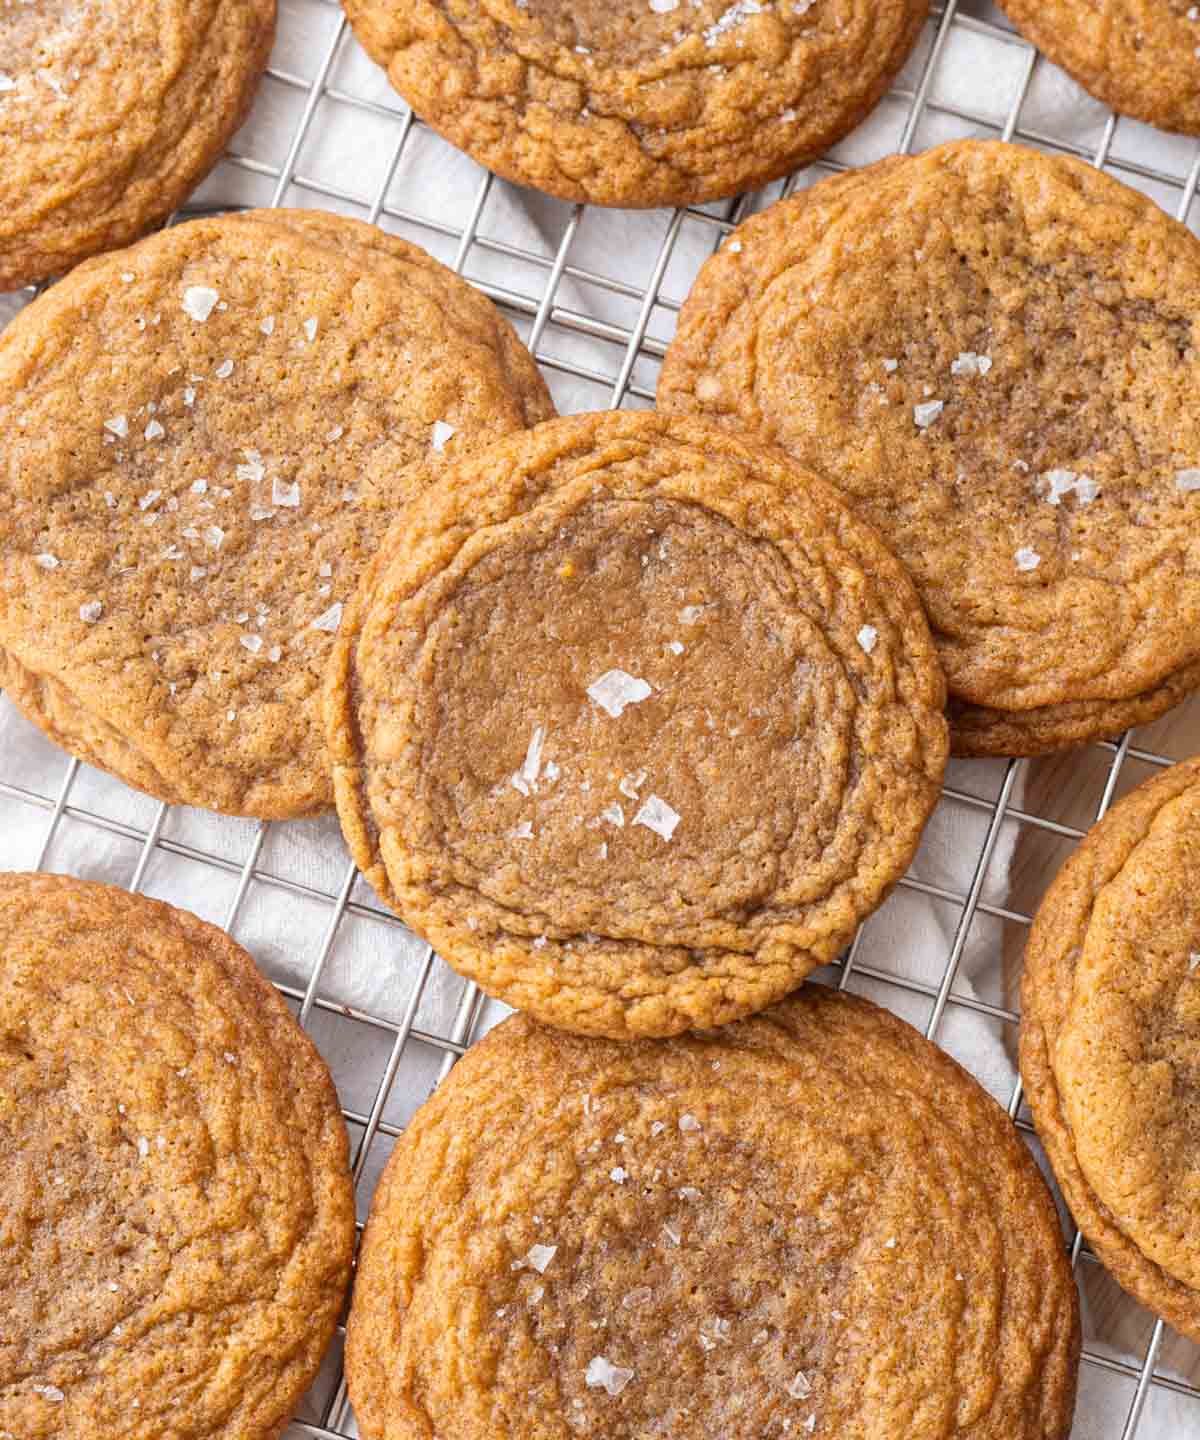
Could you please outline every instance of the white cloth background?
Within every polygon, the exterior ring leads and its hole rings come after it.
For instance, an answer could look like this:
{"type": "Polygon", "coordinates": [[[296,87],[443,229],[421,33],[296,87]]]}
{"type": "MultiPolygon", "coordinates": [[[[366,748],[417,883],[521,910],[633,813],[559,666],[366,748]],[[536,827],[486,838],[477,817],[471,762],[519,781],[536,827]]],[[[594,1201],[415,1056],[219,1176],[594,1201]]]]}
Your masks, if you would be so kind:
{"type": "MultiPolygon", "coordinates": [[[[270,826],[257,869],[281,883],[252,883],[233,932],[275,980],[303,989],[323,939],[349,864],[334,820],[270,826]]],[[[404,108],[380,74],[349,39],[341,47],[297,161],[296,174],[326,189],[324,194],[293,185],[284,202],[365,213],[384,180],[404,108]],[[356,96],[383,108],[363,111],[339,102],[338,95],[356,96]]],[[[933,78],[915,149],[963,134],[994,134],[1004,121],[1027,64],[1027,50],[956,22],[933,78]],[[993,122],[962,121],[956,109],[993,122]]],[[[321,997],[396,1022],[404,1012],[424,947],[387,919],[359,880],[320,979],[321,997]]],[[[223,924],[258,827],[193,811],[170,811],[144,877],[143,889],[223,924]],[[220,857],[226,869],[190,857],[193,852],[220,857]]],[[[45,860],[48,869],[128,884],[158,806],[102,775],[82,768],[45,860]]],[[[479,192],[482,171],[420,127],[413,131],[388,189],[389,226],[451,263],[479,192]]],[[[591,322],[592,335],[551,321],[541,349],[599,379],[546,370],[561,411],[606,406],[623,348],[602,337],[604,326],[632,327],[641,298],[567,274],[558,288],[556,306],[591,322]]],[[[570,217],[571,207],[497,183],[490,190],[476,233],[511,249],[475,245],[467,256],[467,277],[538,301],[547,271],[510,249],[552,259],[570,217]]],[[[29,868],[38,858],[50,814],[16,792],[56,798],[66,773],[66,758],[0,699],[0,780],[15,789],[0,793],[0,867],[29,868]]],[[[963,905],[924,890],[902,889],[868,925],[855,962],[930,989],[941,979],[963,905]]],[[[665,213],[587,211],[569,250],[569,266],[641,291],[650,279],[670,217],[665,213]]],[[[1099,752],[1020,768],[1009,806],[1083,829],[1095,815],[1111,755],[1099,752]]],[[[970,885],[991,817],[989,805],[949,799],[937,810],[912,873],[922,885],[961,898],[970,885]]],[[[1028,913],[1070,847],[1014,820],[1000,830],[983,891],[984,906],[1028,913]]],[[[962,953],[954,995],[1012,1010],[1024,927],[984,910],[977,915],[962,953]]],[[[392,1043],[388,1033],[319,1011],[312,1025],[350,1111],[368,1113],[392,1043]]],[[[1039,62],[1020,115],[1021,133],[1095,148],[1103,133],[1107,113],[1052,67],[1039,62]]],[[[937,1037],[1005,1105],[1015,1084],[1013,1026],[952,1002],[937,1037]]],[[[1140,1365],[1151,1322],[1092,1266],[1082,1267],[1089,1349],[1140,1365]]],[[[311,83],[334,33],[341,12],[320,0],[283,0],[274,69],[311,83]]],[[[269,79],[234,150],[268,166],[282,166],[306,98],[304,88],[269,79]]],[[[1129,1376],[1086,1366],[1074,1440],[1117,1440],[1134,1388],[1129,1376]]],[[[1122,121],[1111,147],[1115,161],[1185,176],[1192,162],[1194,143],[1122,121]]],[[[419,1041],[407,1047],[385,1116],[401,1125],[437,1079],[443,1055],[419,1041]]],[[[895,149],[909,106],[903,99],[891,98],[834,153],[845,164],[865,163],[895,149]]],[[[1200,1440],[1200,1403],[1155,1388],[1138,1433],[1147,1440],[1200,1440]]],[[[250,168],[225,163],[203,187],[195,203],[214,206],[269,203],[275,180],[250,168]]],[[[665,271],[661,294],[679,302],[716,238],[711,226],[686,221],[665,271]]],[[[462,983],[439,963],[430,974],[417,1015],[417,1030],[451,1034],[462,996],[462,983]]],[[[1194,703],[1137,742],[1177,758],[1200,749],[1200,706],[1194,703]]],[[[851,985],[923,1027],[931,1014],[928,995],[857,973],[851,985]]],[[[949,787],[989,803],[1005,777],[1001,763],[958,763],[951,767],[949,787]]],[[[1162,1359],[1182,1379],[1200,1376],[1197,1351],[1171,1338],[1162,1359]]],[[[1117,172],[1174,211],[1178,192],[1123,169],[1117,172]]],[[[659,306],[647,326],[651,342],[669,340],[675,311],[659,306]]],[[[634,366],[633,385],[652,394],[656,364],[648,354],[634,366]]],[[[900,82],[911,91],[921,78],[933,27],[900,82]]],[[[0,296],[0,326],[28,299],[0,296]]],[[[1122,774],[1122,791],[1149,772],[1131,761],[1122,774]]],[[[362,1201],[387,1150],[373,1150],[362,1201]]],[[[964,17],[995,17],[987,5],[966,3],[964,17]]],[[[484,1026],[502,1010],[488,1006],[484,1026]]]]}

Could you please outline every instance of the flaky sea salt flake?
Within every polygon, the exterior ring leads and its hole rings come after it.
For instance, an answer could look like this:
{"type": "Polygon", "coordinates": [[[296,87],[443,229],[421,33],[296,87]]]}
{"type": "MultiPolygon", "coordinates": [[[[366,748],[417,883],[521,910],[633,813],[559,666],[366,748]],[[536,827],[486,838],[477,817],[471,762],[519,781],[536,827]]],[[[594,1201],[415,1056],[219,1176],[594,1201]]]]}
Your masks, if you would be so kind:
{"type": "Polygon", "coordinates": [[[689,1113],[686,1113],[680,1117],[678,1124],[679,1130],[684,1133],[692,1133],[699,1132],[702,1128],[702,1126],[695,1116],[689,1113]]]}
{"type": "Polygon", "coordinates": [[[524,1263],[543,1275],[555,1257],[558,1247],[539,1244],[532,1245],[524,1258],[524,1263]]]}
{"type": "Polygon", "coordinates": [[[1030,572],[1038,568],[1041,562],[1041,555],[1030,547],[1024,547],[1015,552],[1014,558],[1018,570],[1022,572],[1030,572]]]}
{"type": "Polygon", "coordinates": [[[1188,493],[1200,491],[1200,468],[1186,468],[1176,471],[1175,477],[1176,486],[1181,492],[1188,493]]]}
{"type": "Polygon", "coordinates": [[[99,621],[103,614],[104,608],[102,602],[97,600],[85,603],[79,607],[79,617],[84,623],[93,624],[99,621]]]}
{"type": "Polygon", "coordinates": [[[233,373],[234,367],[233,359],[227,358],[216,367],[214,371],[215,376],[220,379],[228,378],[233,373]]]}
{"type": "Polygon", "coordinates": [[[603,1388],[612,1397],[618,1397],[635,1376],[635,1370],[614,1365],[604,1356],[596,1356],[589,1363],[585,1372],[585,1383],[590,1388],[603,1388]]]}
{"type": "Polygon", "coordinates": [[[260,452],[254,449],[244,449],[245,462],[236,466],[236,478],[240,481],[251,483],[260,483],[265,477],[265,467],[262,461],[260,452]]]}
{"type": "Polygon", "coordinates": [[[128,434],[128,421],[126,415],[120,415],[104,420],[103,428],[118,438],[126,438],[128,434]]]}
{"type": "Polygon", "coordinates": [[[343,609],[343,602],[335,602],[312,622],[310,628],[330,633],[336,633],[340,625],[343,609]]]}
{"type": "Polygon", "coordinates": [[[636,677],[618,668],[605,672],[588,687],[586,694],[612,718],[619,718],[629,705],[642,702],[652,694],[651,686],[643,679],[636,677]]]}
{"type": "Polygon", "coordinates": [[[618,785],[620,793],[631,799],[635,800],[639,799],[639,791],[647,777],[647,773],[643,768],[636,772],[623,776],[618,785]]]}
{"type": "Polygon", "coordinates": [[[914,406],[913,412],[914,420],[917,427],[921,429],[927,429],[939,418],[943,411],[945,402],[938,400],[934,400],[914,406]]]}
{"type": "Polygon", "coordinates": [[[871,654],[875,649],[878,638],[878,631],[874,626],[865,625],[860,628],[856,638],[861,649],[867,654],[871,654]]]}
{"type": "Polygon", "coordinates": [[[301,491],[299,482],[285,483],[277,477],[273,477],[272,484],[272,505],[289,508],[298,508],[301,502],[301,491]]]}
{"type": "Polygon", "coordinates": [[[951,364],[951,372],[956,376],[986,376],[992,367],[993,362],[990,356],[964,350],[951,364]]]}
{"type": "Polygon", "coordinates": [[[433,425],[432,430],[431,443],[433,450],[439,453],[444,451],[446,443],[453,437],[456,432],[455,428],[442,420],[436,420],[433,425]]]}
{"type": "Polygon", "coordinates": [[[310,343],[314,341],[316,337],[318,328],[318,320],[314,317],[310,317],[303,322],[303,327],[306,337],[310,343]]]}
{"type": "Polygon", "coordinates": [[[203,323],[208,320],[219,299],[219,295],[216,290],[206,286],[189,286],[183,291],[182,306],[185,313],[193,320],[203,323]]]}
{"type": "Polygon", "coordinates": [[[805,1399],[811,1394],[812,1386],[808,1377],[802,1370],[797,1372],[795,1376],[786,1388],[789,1396],[794,1399],[805,1399]]]}
{"type": "Polygon", "coordinates": [[[634,817],[632,823],[649,829],[666,841],[670,841],[681,817],[675,810],[657,795],[651,794],[643,803],[634,817]]]}
{"type": "Polygon", "coordinates": [[[144,433],[144,438],[148,441],[163,438],[166,432],[161,423],[155,419],[151,419],[145,428],[144,433]]]}
{"type": "Polygon", "coordinates": [[[533,838],[533,829],[532,824],[529,820],[525,820],[511,831],[512,838],[524,840],[533,838]]]}
{"type": "Polygon", "coordinates": [[[35,556],[35,563],[41,568],[47,570],[53,570],[59,568],[60,562],[58,558],[52,554],[47,552],[43,552],[35,556]]]}
{"type": "Polygon", "coordinates": [[[538,725],[533,731],[521,769],[520,774],[528,786],[534,786],[540,774],[545,737],[545,728],[538,725]]]}
{"type": "Polygon", "coordinates": [[[51,1385],[34,1384],[31,1389],[49,1403],[62,1403],[65,1398],[64,1392],[58,1387],[51,1385]]]}

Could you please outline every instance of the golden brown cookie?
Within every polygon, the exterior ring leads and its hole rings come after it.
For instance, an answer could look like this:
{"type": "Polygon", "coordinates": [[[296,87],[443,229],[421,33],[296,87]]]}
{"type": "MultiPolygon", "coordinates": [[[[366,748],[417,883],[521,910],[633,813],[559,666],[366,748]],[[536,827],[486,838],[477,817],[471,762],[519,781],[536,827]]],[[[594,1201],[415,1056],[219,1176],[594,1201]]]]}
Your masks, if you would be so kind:
{"type": "Polygon", "coordinates": [[[928,0],[586,0],[566,7],[553,0],[342,0],[359,40],[415,111],[447,139],[501,176],[569,200],[630,207],[691,204],[752,189],[803,165],[848,133],[876,104],[916,43],[928,11],[928,0]]]}
{"type": "Polygon", "coordinates": [[[625,412],[556,420],[457,461],[443,484],[426,483],[390,534],[345,615],[326,682],[326,715],[339,816],[354,859],[384,899],[453,966],[508,1003],[570,1030],[609,1035],[663,1035],[726,1022],[772,1003],[837,954],[905,870],[936,798],[947,751],[943,686],[928,630],[908,578],[869,528],[853,519],[831,489],[765,447],[691,420],[625,412]]]}
{"type": "Polygon", "coordinates": [[[0,291],[17,288],[66,270],[87,256],[124,245],[165,220],[215,164],[230,137],[245,118],[270,51],[275,23],[276,0],[35,0],[0,0],[0,291]]]}
{"type": "Polygon", "coordinates": [[[82,267],[22,312],[0,338],[0,684],[62,746],[163,800],[270,818],[316,813],[332,801],[319,704],[320,680],[345,601],[408,489],[404,467],[428,455],[435,478],[465,444],[510,432],[553,413],[543,381],[509,325],[486,299],[415,247],[359,222],[304,212],[255,212],[186,224],[82,267]]]}
{"type": "Polygon", "coordinates": [[[1077,1299],[1054,1207],[1037,1167],[1006,1116],[967,1073],[902,1021],[863,1000],[812,985],[765,1014],[709,1034],[622,1045],[545,1030],[523,1016],[509,1019],[463,1059],[401,1137],[376,1194],[360,1258],[345,1360],[350,1395],[365,1440],[532,1440],[743,1437],[939,1436],[946,1440],[1066,1440],[1073,1411],[1079,1338],[1077,1299]]]}
{"type": "Polygon", "coordinates": [[[1193,1161],[1199,1125],[1194,1102],[1200,1068],[1200,759],[1173,767],[1127,796],[1095,827],[1063,868],[1038,911],[1027,951],[1022,993],[1021,1072],[1036,1125],[1072,1214],[1103,1263],[1129,1293],[1191,1339],[1200,1341],[1200,1261],[1195,1240],[1200,1212],[1193,1161]]]}
{"type": "Polygon", "coordinates": [[[60,877],[0,875],[0,1147],[0,1433],[28,1440],[162,1440],[275,1440],[316,1373],[341,1311],[354,1247],[354,1211],[344,1126],[328,1070],[278,994],[237,944],[188,913],[116,889],[60,877]]]}
{"type": "Polygon", "coordinates": [[[686,304],[659,383],[660,406],[759,432],[832,480],[878,529],[912,573],[929,614],[954,705],[968,710],[952,741],[963,754],[1024,754],[1073,745],[1161,714],[1200,679],[1200,361],[1195,329],[1200,311],[1200,241],[1141,195],[1078,162],[999,143],[958,142],[819,184],[747,221],[702,271],[686,304]]]}
{"type": "Polygon", "coordinates": [[[1189,0],[1078,0],[996,0],[1020,29],[1055,64],[1068,71],[1077,82],[1111,108],[1167,130],[1200,135],[1200,10],[1189,0]]]}

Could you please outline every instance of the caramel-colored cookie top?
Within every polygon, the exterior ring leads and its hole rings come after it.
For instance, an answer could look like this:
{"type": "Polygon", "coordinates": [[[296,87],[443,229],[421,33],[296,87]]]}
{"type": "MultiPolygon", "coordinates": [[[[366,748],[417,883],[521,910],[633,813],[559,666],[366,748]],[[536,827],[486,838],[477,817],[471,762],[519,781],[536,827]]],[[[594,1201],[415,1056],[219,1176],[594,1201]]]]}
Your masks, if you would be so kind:
{"type": "Polygon", "coordinates": [[[342,0],[359,40],[414,109],[450,141],[505,178],[572,200],[631,207],[689,203],[735,194],[787,173],[841,138],[873,107],[911,51],[928,11],[928,0],[583,0],[568,7],[551,0],[342,0]]]}
{"type": "Polygon", "coordinates": [[[1022,32],[1056,64],[1065,69],[1094,96],[1116,110],[1168,130],[1200,135],[1200,19],[1191,0],[1096,0],[1084,5],[1075,0],[996,0],[1022,32]]]}
{"type": "Polygon", "coordinates": [[[1194,1175],[1200,1119],[1200,909],[1200,760],[1173,767],[1120,802],[1092,832],[1064,867],[1039,910],[1028,948],[1023,988],[1022,1075],[1038,1129],[1074,1217],[1107,1267],[1130,1293],[1192,1339],[1200,1339],[1200,1259],[1194,1239],[1200,1218],[1194,1175]]]}
{"type": "Polygon", "coordinates": [[[695,1440],[697,1436],[933,1437],[950,1440],[1066,1440],[1073,1408],[1079,1336],[1076,1296],[1054,1208],[1037,1168],[1005,1115],[968,1074],[904,1023],[862,1000],[812,985],[765,1014],[710,1034],[623,1044],[564,1035],[513,1017],[470,1052],[416,1116],[397,1146],[375,1198],[360,1259],[345,1356],[350,1396],[366,1440],[564,1440],[572,1438],[695,1440]]]}
{"type": "Polygon", "coordinates": [[[761,432],[830,479],[881,532],[913,574],[932,623],[952,696],[972,705],[1014,712],[1138,698],[1200,659],[1200,357],[1194,338],[1200,307],[1200,241],[1142,196],[1082,164],[999,143],[959,142],[820,184],[748,221],[703,269],[684,310],[659,383],[661,405],[761,432]]]}
{"type": "Polygon", "coordinates": [[[727,1021],[771,1003],[836,954],[906,868],[935,799],[946,756],[944,690],[921,609],[900,566],[827,487],[766,448],[692,420],[629,413],[563,418],[464,458],[408,505],[346,613],[328,676],[326,710],[339,816],[356,861],[377,889],[453,965],[511,1004],[568,1028],[603,1034],[664,1034],[727,1021]]]}
{"type": "Polygon", "coordinates": [[[274,1440],[314,1376],[341,1310],[353,1251],[354,1215],[345,1130],[329,1074],[315,1049],[246,953],[219,931],[183,911],[107,887],[58,877],[6,875],[0,878],[0,1282],[5,1312],[0,1334],[0,1433],[28,1440],[162,1440],[274,1440]]]}
{"type": "Polygon", "coordinates": [[[552,413],[544,382],[510,327],[488,301],[420,250],[365,224],[306,212],[262,212],[192,222],[82,267],[21,313],[0,339],[0,678],[15,700],[66,747],[164,800],[266,818],[314,813],[332,801],[319,708],[319,681],[346,601],[408,489],[404,467],[428,456],[436,478],[461,446],[523,427],[552,413]]]}
{"type": "Polygon", "coordinates": [[[0,0],[0,290],[17,288],[65,270],[87,256],[126,244],[167,218],[208,171],[246,115],[273,41],[276,0],[35,0],[0,0]]]}

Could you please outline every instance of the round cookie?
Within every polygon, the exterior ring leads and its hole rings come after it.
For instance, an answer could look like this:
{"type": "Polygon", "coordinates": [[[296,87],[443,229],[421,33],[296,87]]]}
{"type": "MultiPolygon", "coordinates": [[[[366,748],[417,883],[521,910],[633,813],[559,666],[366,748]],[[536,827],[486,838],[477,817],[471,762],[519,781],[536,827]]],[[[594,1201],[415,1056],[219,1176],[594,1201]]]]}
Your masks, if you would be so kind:
{"type": "Polygon", "coordinates": [[[1021,1072],[1036,1126],[1071,1212],[1100,1259],[1128,1292],[1189,1338],[1200,1342],[1200,1257],[1195,1240],[1200,1212],[1193,1159],[1200,1126],[1195,1097],[1200,1069],[1200,902],[1200,759],[1174,766],[1126,797],[1094,828],[1063,868],[1039,909],[1027,949],[1022,991],[1021,1072]]]}
{"type": "Polygon", "coordinates": [[[0,1337],[0,1433],[28,1440],[84,1440],[120,1435],[126,1440],[275,1440],[314,1377],[342,1310],[354,1245],[354,1209],[346,1132],[328,1070],[278,994],[237,944],[189,913],[108,887],[57,877],[7,874],[0,877],[0,1278],[5,1320],[0,1337]]]}
{"type": "Polygon", "coordinates": [[[1200,17],[1190,0],[1103,0],[1081,5],[1078,0],[996,0],[1025,36],[1094,96],[1113,109],[1164,129],[1200,135],[1200,65],[1196,62],[1200,43],[1200,17]]]}
{"type": "Polygon", "coordinates": [[[66,270],[87,256],[127,244],[166,219],[208,172],[246,116],[272,46],[276,0],[36,0],[4,0],[0,5],[0,291],[30,284],[66,270]]]}
{"type": "Polygon", "coordinates": [[[928,11],[928,0],[749,0],[589,0],[567,7],[553,0],[342,0],[358,39],[417,113],[453,144],[506,179],[573,201],[632,207],[691,204],[754,189],[805,164],[849,132],[877,103],[915,45],[928,11]]]}
{"type": "Polygon", "coordinates": [[[270,819],[316,813],[332,803],[318,692],[342,606],[408,490],[405,467],[430,455],[434,477],[465,444],[508,433],[553,413],[532,358],[490,302],[418,249],[362,223],[304,212],[254,212],[185,224],[81,267],[22,312],[0,338],[0,682],[21,708],[65,748],[163,800],[270,819]]]}
{"type": "Polygon", "coordinates": [[[852,518],[832,490],[765,447],[698,422],[643,412],[558,419],[459,460],[441,486],[426,482],[392,531],[346,612],[326,681],[326,716],[339,817],[354,859],[381,896],[454,967],[506,1002],[569,1030],[615,1036],[664,1034],[725,1023],[772,1003],[839,952],[906,869],[936,798],[947,754],[943,684],[926,624],[907,577],[870,529],[852,518]]]}
{"type": "Polygon", "coordinates": [[[1200,308],[1200,241],[1142,196],[1083,164],[996,142],[959,142],[827,181],[748,220],[702,271],[682,313],[659,383],[659,406],[759,432],[832,480],[881,533],[913,575],[931,620],[952,698],[953,748],[968,754],[1024,754],[1078,744],[1163,713],[1200,679],[1200,354],[1195,329],[1200,308]]]}
{"type": "Polygon", "coordinates": [[[1006,1116],[967,1073],[903,1022],[862,1000],[810,984],[779,1007],[715,1033],[624,1045],[547,1031],[525,1017],[510,1018],[462,1060],[401,1136],[376,1194],[360,1257],[345,1356],[348,1388],[364,1440],[566,1440],[570,1437],[709,1436],[932,1436],[960,1440],[1066,1440],[1072,1419],[1079,1345],[1078,1303],[1055,1210],[1038,1169],[1006,1116]]]}

